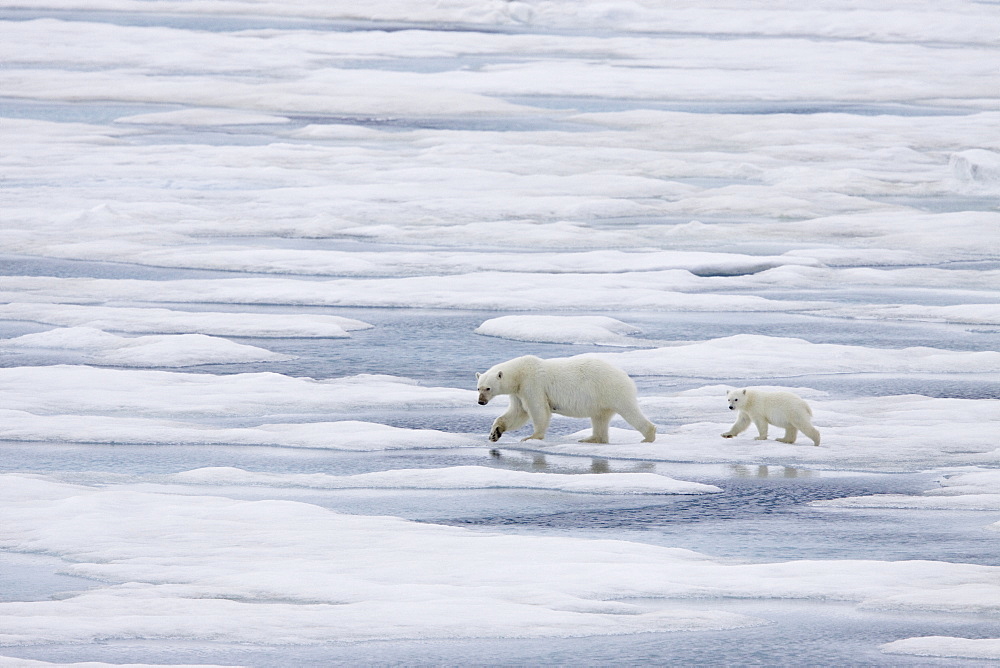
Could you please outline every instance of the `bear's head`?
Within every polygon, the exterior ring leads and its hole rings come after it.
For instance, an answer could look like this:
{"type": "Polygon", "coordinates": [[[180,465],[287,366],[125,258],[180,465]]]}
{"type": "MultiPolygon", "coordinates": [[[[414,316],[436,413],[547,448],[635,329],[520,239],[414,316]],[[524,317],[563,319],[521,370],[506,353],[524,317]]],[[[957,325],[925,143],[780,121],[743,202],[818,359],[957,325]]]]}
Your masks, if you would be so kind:
{"type": "Polygon", "coordinates": [[[726,393],[729,404],[729,410],[736,410],[742,406],[745,406],[747,402],[747,392],[746,388],[741,390],[732,390],[726,393]]]}
{"type": "Polygon", "coordinates": [[[503,393],[503,381],[504,375],[502,370],[494,367],[484,373],[476,373],[477,382],[477,387],[479,395],[478,400],[479,405],[486,405],[495,395],[503,393]]]}

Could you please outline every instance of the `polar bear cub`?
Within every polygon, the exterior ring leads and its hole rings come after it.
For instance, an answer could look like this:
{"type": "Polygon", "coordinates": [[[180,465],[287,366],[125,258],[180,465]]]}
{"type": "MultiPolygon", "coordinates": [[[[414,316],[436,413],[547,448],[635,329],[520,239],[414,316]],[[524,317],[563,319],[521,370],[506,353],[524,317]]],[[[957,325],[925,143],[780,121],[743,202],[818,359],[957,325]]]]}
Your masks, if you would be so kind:
{"type": "Polygon", "coordinates": [[[775,440],[785,443],[794,443],[800,430],[813,441],[817,447],[820,443],[820,433],[816,430],[811,421],[812,411],[808,404],[797,395],[784,391],[767,391],[750,388],[745,389],[728,391],[727,396],[730,410],[739,410],[739,416],[735,424],[726,432],[721,435],[726,438],[732,438],[743,432],[752,423],[757,427],[759,434],[756,440],[767,440],[768,424],[786,429],[784,436],[775,440]]]}
{"type": "Polygon", "coordinates": [[[496,365],[484,373],[476,373],[479,405],[485,405],[496,395],[510,395],[510,407],[494,421],[489,436],[490,441],[497,441],[505,431],[517,429],[531,420],[534,432],[523,440],[544,439],[553,413],[576,418],[590,417],[593,429],[592,435],[580,442],[607,443],[609,439],[609,422],[617,413],[644,436],[643,442],[655,441],[656,426],[643,415],[638,406],[636,385],[625,372],[601,360],[583,357],[543,359],[528,354],[496,365]]]}

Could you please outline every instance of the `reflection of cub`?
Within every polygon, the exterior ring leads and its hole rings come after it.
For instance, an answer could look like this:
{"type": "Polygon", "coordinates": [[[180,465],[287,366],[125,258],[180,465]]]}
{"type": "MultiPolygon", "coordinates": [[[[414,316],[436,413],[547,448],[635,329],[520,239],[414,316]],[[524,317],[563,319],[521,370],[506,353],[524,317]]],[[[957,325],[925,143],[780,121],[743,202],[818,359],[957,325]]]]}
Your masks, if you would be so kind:
{"type": "Polygon", "coordinates": [[[591,418],[594,433],[581,442],[608,443],[610,419],[617,413],[644,436],[643,442],[654,442],[656,427],[639,410],[635,384],[625,372],[598,359],[579,357],[547,360],[528,355],[497,364],[484,373],[477,373],[479,404],[485,406],[495,395],[510,395],[509,409],[494,421],[488,438],[496,442],[505,431],[516,429],[531,421],[534,428],[533,433],[525,439],[544,439],[553,412],[570,417],[591,418]]]}
{"type": "Polygon", "coordinates": [[[752,423],[757,427],[759,434],[756,440],[767,440],[768,424],[784,428],[786,434],[777,441],[787,443],[794,443],[800,430],[813,441],[817,447],[820,443],[820,434],[813,426],[811,421],[812,411],[805,401],[792,393],[781,391],[767,391],[748,388],[729,391],[727,395],[730,410],[739,410],[739,417],[730,430],[721,435],[726,438],[732,438],[743,432],[752,423]]]}

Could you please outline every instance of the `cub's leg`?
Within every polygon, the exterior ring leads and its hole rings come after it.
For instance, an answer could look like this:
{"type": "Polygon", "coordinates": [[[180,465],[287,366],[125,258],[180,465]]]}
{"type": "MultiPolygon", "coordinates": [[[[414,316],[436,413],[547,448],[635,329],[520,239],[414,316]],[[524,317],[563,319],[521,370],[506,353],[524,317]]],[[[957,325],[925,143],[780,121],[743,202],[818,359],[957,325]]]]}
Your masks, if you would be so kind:
{"type": "Polygon", "coordinates": [[[750,416],[740,410],[738,418],[734,425],[730,429],[729,431],[723,433],[721,437],[728,438],[732,438],[738,435],[747,429],[751,423],[750,416]]]}
{"type": "Polygon", "coordinates": [[[642,442],[654,442],[656,434],[656,426],[646,418],[638,408],[628,407],[618,414],[645,437],[642,442]]]}
{"type": "Polygon", "coordinates": [[[579,441],[585,443],[609,443],[609,423],[614,414],[611,410],[597,414],[591,417],[592,425],[592,435],[579,441]]]}
{"type": "Polygon", "coordinates": [[[796,427],[790,425],[786,427],[784,436],[780,438],[776,439],[777,441],[790,444],[794,443],[797,437],[798,431],[796,427]]]}
{"type": "Polygon", "coordinates": [[[494,442],[498,440],[505,431],[517,429],[526,424],[529,418],[529,414],[525,411],[521,402],[516,395],[511,395],[509,408],[505,413],[495,419],[490,432],[489,440],[494,442]]]}

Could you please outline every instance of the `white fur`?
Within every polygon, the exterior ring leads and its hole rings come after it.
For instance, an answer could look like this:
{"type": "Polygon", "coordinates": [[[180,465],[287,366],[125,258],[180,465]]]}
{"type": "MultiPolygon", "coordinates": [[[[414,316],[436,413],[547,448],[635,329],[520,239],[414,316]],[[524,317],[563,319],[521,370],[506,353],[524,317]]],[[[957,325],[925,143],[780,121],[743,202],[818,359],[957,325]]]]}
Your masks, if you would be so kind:
{"type": "Polygon", "coordinates": [[[730,409],[739,411],[739,417],[730,430],[721,435],[726,438],[732,438],[743,432],[752,423],[757,427],[759,434],[756,440],[766,440],[769,424],[785,429],[785,435],[775,440],[786,443],[794,443],[800,430],[813,441],[817,447],[820,443],[820,434],[811,423],[812,411],[808,404],[795,394],[783,391],[768,391],[749,388],[729,391],[727,395],[730,409]]]}
{"type": "Polygon", "coordinates": [[[531,421],[535,430],[526,439],[544,439],[553,412],[565,416],[592,419],[593,434],[581,442],[607,443],[609,422],[616,413],[643,434],[645,443],[654,441],[656,428],[639,410],[635,384],[625,372],[600,360],[582,357],[543,360],[530,354],[495,365],[483,374],[477,374],[480,405],[484,405],[495,395],[510,395],[510,408],[494,421],[489,438],[496,442],[505,431],[516,429],[531,421]]]}

